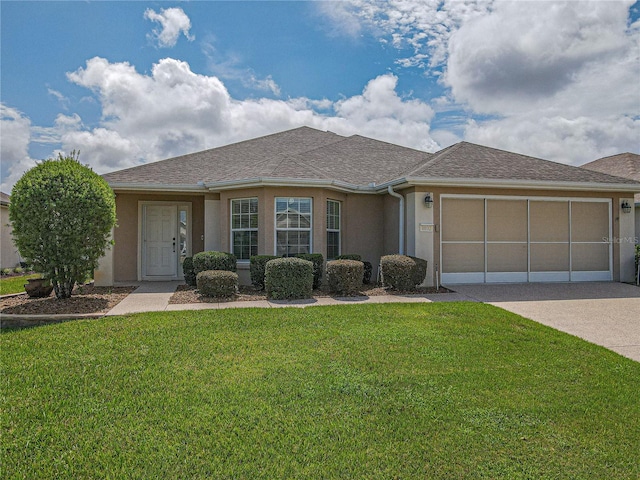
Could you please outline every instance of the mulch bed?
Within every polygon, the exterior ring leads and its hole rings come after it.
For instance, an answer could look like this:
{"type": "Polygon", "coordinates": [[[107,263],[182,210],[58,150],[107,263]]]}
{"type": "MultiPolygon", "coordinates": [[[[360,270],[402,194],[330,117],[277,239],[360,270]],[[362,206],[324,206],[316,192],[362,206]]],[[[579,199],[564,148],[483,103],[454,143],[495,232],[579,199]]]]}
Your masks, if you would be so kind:
{"type": "Polygon", "coordinates": [[[39,314],[73,314],[106,313],[121,301],[137,287],[130,286],[114,287],[98,287],[91,285],[87,285],[75,289],[70,298],[58,300],[53,293],[48,298],[30,298],[26,294],[0,299],[0,313],[5,314],[34,315],[39,314]]]}
{"type": "MultiPolygon", "coordinates": [[[[169,302],[171,304],[206,303],[267,300],[266,293],[249,286],[240,286],[238,294],[230,298],[217,298],[207,297],[200,295],[196,288],[188,285],[179,285],[169,302]]],[[[387,289],[376,285],[370,285],[363,288],[356,296],[406,295],[411,294],[424,294],[449,293],[452,291],[441,286],[438,290],[434,287],[420,287],[410,291],[400,291],[387,289]]],[[[313,297],[344,297],[341,295],[335,295],[324,289],[317,289],[313,291],[313,297]]]]}

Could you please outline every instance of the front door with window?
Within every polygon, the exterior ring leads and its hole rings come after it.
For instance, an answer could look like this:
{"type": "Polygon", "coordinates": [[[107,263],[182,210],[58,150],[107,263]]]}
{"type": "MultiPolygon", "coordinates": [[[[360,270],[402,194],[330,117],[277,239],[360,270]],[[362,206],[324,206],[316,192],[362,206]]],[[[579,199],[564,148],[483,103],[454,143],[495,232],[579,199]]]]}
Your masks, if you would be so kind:
{"type": "Polygon", "coordinates": [[[178,251],[177,205],[144,205],[143,257],[144,261],[143,269],[145,277],[177,277],[178,251]]]}

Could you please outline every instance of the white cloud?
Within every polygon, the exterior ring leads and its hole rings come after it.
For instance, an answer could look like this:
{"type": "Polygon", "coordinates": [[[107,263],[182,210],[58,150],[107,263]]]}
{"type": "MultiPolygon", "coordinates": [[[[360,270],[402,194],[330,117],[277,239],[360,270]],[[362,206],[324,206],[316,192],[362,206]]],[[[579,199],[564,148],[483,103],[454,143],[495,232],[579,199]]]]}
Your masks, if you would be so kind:
{"type": "MultiPolygon", "coordinates": [[[[399,66],[424,68],[427,75],[436,76],[447,89],[447,102],[466,111],[477,120],[448,131],[439,130],[433,133],[444,145],[457,137],[448,133],[464,128],[465,139],[559,161],[578,163],[626,150],[639,151],[637,119],[640,115],[640,97],[637,86],[640,75],[640,21],[628,26],[629,11],[635,0],[597,1],[495,1],[353,0],[345,3],[328,17],[338,27],[347,25],[346,34],[357,30],[352,21],[380,36],[381,41],[402,48],[409,47],[414,54],[397,60],[399,66]],[[493,116],[492,120],[481,120],[488,114],[493,116]]],[[[439,99],[433,105],[439,113],[447,108],[439,99]]]]}
{"type": "Polygon", "coordinates": [[[2,140],[0,143],[0,155],[2,159],[2,166],[1,168],[2,176],[0,188],[4,193],[10,193],[12,187],[25,171],[36,165],[35,160],[31,159],[29,155],[28,150],[31,135],[30,131],[31,123],[29,119],[16,109],[0,104],[0,129],[2,140]]]}
{"type": "Polygon", "coordinates": [[[181,33],[190,41],[194,40],[195,36],[190,35],[191,23],[189,18],[181,8],[162,9],[157,13],[151,9],[147,9],[144,14],[144,18],[148,19],[161,25],[161,29],[154,29],[149,36],[150,39],[157,42],[160,47],[171,47],[175,46],[181,33]]]}
{"type": "Polygon", "coordinates": [[[356,133],[415,148],[434,150],[438,147],[429,135],[429,125],[434,113],[426,103],[412,98],[403,98],[396,92],[397,77],[390,74],[380,76],[368,82],[361,94],[335,102],[302,98],[279,100],[265,98],[242,100],[232,98],[220,78],[193,73],[187,63],[169,58],[159,61],[148,74],[140,74],[129,63],[110,63],[105,59],[96,57],[87,61],[86,66],[66,75],[75,84],[91,90],[102,108],[102,122],[97,128],[87,128],[77,115],[59,115],[53,127],[36,129],[40,143],[59,141],[64,151],[80,150],[84,160],[100,173],[226,144],[304,125],[348,135],[356,133]]]}

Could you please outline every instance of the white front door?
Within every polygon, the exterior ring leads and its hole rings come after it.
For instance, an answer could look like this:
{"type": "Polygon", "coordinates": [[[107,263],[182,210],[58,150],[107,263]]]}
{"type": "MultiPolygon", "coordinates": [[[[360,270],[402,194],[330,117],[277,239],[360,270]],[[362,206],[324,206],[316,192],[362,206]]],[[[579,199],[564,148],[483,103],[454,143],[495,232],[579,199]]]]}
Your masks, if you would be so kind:
{"type": "Polygon", "coordinates": [[[144,277],[176,277],[178,261],[177,228],[177,205],[144,205],[144,220],[143,243],[144,277]]]}

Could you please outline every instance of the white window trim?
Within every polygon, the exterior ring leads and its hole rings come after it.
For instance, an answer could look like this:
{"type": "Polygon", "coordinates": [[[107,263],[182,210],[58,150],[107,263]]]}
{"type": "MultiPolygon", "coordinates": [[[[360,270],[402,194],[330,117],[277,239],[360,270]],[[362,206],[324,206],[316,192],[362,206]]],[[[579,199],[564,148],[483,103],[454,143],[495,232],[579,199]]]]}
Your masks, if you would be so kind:
{"type": "Polygon", "coordinates": [[[274,239],[273,243],[274,249],[273,248],[274,255],[278,255],[277,250],[277,231],[309,231],[309,253],[313,253],[313,228],[314,214],[313,197],[290,197],[274,197],[274,215],[273,219],[274,223],[274,239]],[[286,199],[287,201],[292,198],[298,200],[310,200],[310,226],[308,229],[304,228],[278,228],[277,223],[277,204],[279,199],[286,199]]]}
{"type": "MultiPolygon", "coordinates": [[[[341,206],[342,202],[332,199],[327,199],[327,218],[329,215],[328,210],[328,206],[330,202],[337,204],[338,208],[338,229],[332,229],[328,228],[328,218],[326,224],[327,225],[326,232],[338,233],[338,256],[342,255],[342,239],[341,230],[342,214],[342,210],[341,206]]],[[[328,240],[329,239],[325,238],[326,244],[328,250],[328,240]]],[[[327,250],[327,255],[327,259],[329,259],[327,250]]]]}
{"type": "MultiPolygon", "coordinates": [[[[234,246],[234,232],[250,231],[249,232],[255,231],[259,234],[259,227],[253,228],[233,228],[233,202],[237,201],[250,200],[256,200],[258,207],[258,212],[255,214],[258,215],[258,223],[259,221],[259,202],[258,197],[245,197],[241,198],[236,198],[230,199],[229,210],[229,222],[230,220],[229,229],[230,238],[229,240],[230,250],[233,254],[234,246]]],[[[237,258],[238,263],[249,263],[251,259],[243,259],[237,258]]]]}

